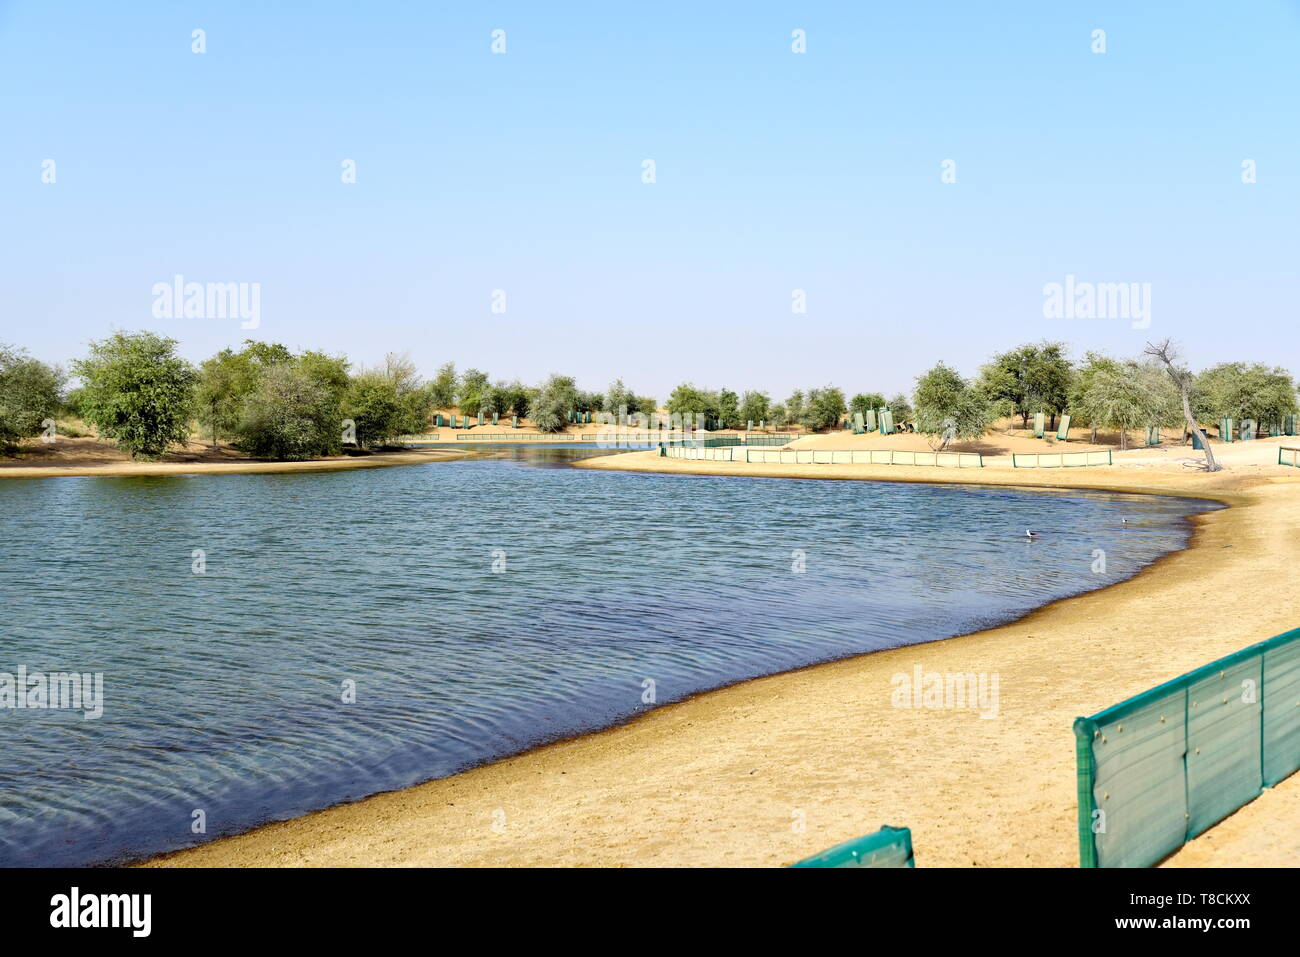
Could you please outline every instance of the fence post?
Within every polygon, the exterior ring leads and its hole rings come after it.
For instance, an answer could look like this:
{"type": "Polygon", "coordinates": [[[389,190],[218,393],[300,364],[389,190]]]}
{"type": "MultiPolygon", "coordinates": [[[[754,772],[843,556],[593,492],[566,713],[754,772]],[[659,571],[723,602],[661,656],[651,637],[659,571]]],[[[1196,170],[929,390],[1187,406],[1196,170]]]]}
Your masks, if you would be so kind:
{"type": "Polygon", "coordinates": [[[1094,789],[1095,768],[1093,759],[1092,740],[1095,730],[1093,722],[1080,716],[1073,724],[1076,740],[1078,810],[1078,833],[1081,868],[1098,868],[1097,853],[1093,830],[1093,814],[1096,809],[1094,789]]]}

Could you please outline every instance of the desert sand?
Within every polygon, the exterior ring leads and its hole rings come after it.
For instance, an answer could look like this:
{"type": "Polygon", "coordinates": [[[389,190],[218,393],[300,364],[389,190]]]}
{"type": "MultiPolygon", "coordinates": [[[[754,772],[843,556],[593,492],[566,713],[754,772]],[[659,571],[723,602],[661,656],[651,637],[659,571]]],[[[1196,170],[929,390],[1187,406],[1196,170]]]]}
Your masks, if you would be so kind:
{"type": "MultiPolygon", "coordinates": [[[[1232,507],[1195,517],[1192,544],[1122,583],[1044,607],[1011,624],[948,640],[884,651],[738,684],[653,710],[625,725],[554,744],[440,780],[274,824],[150,861],[152,866],[602,865],[606,866],[783,865],[886,824],[911,826],[918,866],[1075,866],[1078,861],[1073,720],[1249,644],[1300,624],[1300,598],[1282,579],[1300,560],[1300,470],[1276,466],[1277,441],[1215,445],[1228,470],[1211,475],[1190,466],[1195,455],[1183,447],[1117,454],[1114,467],[1032,470],[997,467],[973,470],[880,466],[768,466],[662,459],[652,452],[623,453],[585,461],[583,467],[696,473],[1103,489],[1216,499],[1232,507]],[[984,720],[976,711],[893,708],[891,676],[924,671],[998,673],[1001,703],[997,717],[984,720]]],[[[1300,785],[1293,776],[1173,856],[1168,864],[1298,865],[1300,785]]],[[[880,447],[881,436],[809,438],[825,447],[880,447]]]]}

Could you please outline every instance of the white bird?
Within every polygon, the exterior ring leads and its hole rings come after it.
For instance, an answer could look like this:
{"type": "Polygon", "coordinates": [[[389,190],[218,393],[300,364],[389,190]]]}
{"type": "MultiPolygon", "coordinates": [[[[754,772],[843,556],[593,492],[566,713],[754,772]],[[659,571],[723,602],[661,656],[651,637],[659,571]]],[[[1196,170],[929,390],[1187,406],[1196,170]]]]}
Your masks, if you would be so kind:
{"type": "Polygon", "coordinates": [[[1033,539],[1038,537],[1037,533],[1034,532],[1026,528],[1025,534],[1027,538],[1033,539]]]}

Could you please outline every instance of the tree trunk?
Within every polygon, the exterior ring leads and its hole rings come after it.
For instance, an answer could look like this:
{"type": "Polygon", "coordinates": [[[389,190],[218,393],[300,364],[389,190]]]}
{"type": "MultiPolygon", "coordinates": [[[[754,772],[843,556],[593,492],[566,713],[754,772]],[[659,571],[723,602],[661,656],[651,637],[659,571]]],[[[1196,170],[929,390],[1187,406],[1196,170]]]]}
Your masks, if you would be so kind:
{"type": "Polygon", "coordinates": [[[1205,452],[1207,472],[1215,472],[1221,470],[1215,459],[1207,436],[1200,428],[1193,416],[1190,407],[1188,387],[1184,384],[1181,388],[1182,403],[1185,417],[1188,427],[1201,443],[1205,452]]]}

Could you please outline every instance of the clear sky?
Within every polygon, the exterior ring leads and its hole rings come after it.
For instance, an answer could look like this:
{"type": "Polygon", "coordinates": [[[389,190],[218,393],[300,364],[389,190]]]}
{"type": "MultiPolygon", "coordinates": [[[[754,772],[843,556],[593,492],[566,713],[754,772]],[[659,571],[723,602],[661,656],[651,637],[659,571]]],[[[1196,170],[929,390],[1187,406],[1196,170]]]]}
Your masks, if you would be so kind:
{"type": "Polygon", "coordinates": [[[52,2],[0,2],[0,338],[62,363],[114,329],[165,331],[195,361],[248,336],[344,353],[363,365],[407,349],[427,375],[443,360],[530,382],[560,371],[597,390],[614,377],[662,399],[676,382],[773,392],[832,383],[852,392],[905,390],[937,358],[972,373],[990,352],[1046,336],[1119,355],[1137,354],[1148,337],[1175,337],[1195,366],[1242,357],[1300,367],[1300,3],[1290,2],[752,2],[718,3],[52,2]],[[260,327],[249,333],[232,318],[154,318],[153,286],[180,273],[187,281],[261,283],[260,327]],[[1043,287],[1073,274],[1078,282],[1150,283],[1150,329],[1121,318],[1045,318],[1043,287]],[[791,312],[794,289],[805,290],[807,313],[791,312]],[[192,30],[205,30],[206,53],[192,53],[192,30]],[[806,31],[806,53],[792,53],[793,30],[806,31]],[[505,30],[506,53],[492,52],[492,31],[505,30]],[[356,161],[356,183],[342,182],[343,161],[356,161]],[[490,310],[495,289],[506,291],[506,312],[490,310]],[[1242,183],[1243,161],[1254,160],[1257,182],[1242,183]],[[942,182],[943,161],[955,161],[956,183],[942,182]],[[643,160],[655,161],[655,183],[643,183],[643,160]],[[44,160],[54,160],[55,183],[42,182],[44,160]],[[1093,53],[1096,29],[1105,30],[1105,53],[1093,53]]]}

